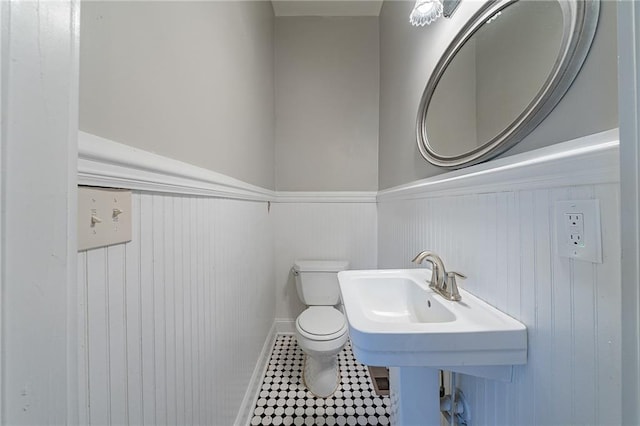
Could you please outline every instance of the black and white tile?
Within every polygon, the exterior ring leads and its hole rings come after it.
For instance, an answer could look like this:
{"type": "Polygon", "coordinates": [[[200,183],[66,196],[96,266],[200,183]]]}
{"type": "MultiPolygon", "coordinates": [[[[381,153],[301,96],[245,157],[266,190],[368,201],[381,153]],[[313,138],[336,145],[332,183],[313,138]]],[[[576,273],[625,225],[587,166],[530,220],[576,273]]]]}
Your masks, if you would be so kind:
{"type": "Polygon", "coordinates": [[[293,335],[281,335],[277,337],[250,422],[251,425],[306,425],[311,426],[342,425],[389,425],[389,397],[376,394],[366,367],[355,360],[349,342],[338,355],[340,368],[341,380],[337,390],[332,396],[325,398],[316,397],[304,387],[302,376],[304,356],[293,335]]]}

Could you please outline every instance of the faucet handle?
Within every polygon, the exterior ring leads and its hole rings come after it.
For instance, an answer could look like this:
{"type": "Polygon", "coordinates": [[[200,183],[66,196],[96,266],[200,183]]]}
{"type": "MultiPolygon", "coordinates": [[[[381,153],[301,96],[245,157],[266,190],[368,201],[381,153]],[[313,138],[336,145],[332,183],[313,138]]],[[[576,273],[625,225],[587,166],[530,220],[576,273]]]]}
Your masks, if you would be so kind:
{"type": "Polygon", "coordinates": [[[454,271],[448,271],[446,275],[446,283],[450,288],[449,295],[449,299],[453,301],[461,301],[461,296],[459,292],[456,280],[456,276],[462,279],[468,278],[464,274],[454,271]]]}
{"type": "Polygon", "coordinates": [[[466,279],[467,277],[467,276],[459,272],[455,271],[448,271],[447,274],[448,277],[454,279],[454,281],[456,276],[462,279],[466,279]]]}

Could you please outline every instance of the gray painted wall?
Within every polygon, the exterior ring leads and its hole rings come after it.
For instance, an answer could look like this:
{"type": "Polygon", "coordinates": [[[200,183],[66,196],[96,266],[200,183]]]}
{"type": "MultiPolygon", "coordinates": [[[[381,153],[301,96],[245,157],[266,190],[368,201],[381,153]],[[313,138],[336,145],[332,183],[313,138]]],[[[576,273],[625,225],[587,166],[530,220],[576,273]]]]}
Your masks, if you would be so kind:
{"type": "MultiPolygon", "coordinates": [[[[430,164],[421,157],[415,141],[415,119],[420,98],[430,74],[442,52],[458,30],[482,2],[462,2],[451,19],[442,19],[431,25],[423,28],[412,27],[406,22],[414,1],[384,1],[380,17],[380,119],[379,152],[379,188],[383,189],[442,173],[447,171],[430,164]]],[[[589,55],[581,71],[568,92],[550,115],[532,133],[516,146],[501,156],[506,156],[538,148],[618,126],[617,104],[616,9],[615,2],[603,1],[601,5],[599,26],[589,55]]]]}
{"type": "Polygon", "coordinates": [[[274,189],[274,113],[273,12],[270,2],[258,1],[228,2],[83,2],[81,18],[80,87],[80,130],[219,172],[270,189],[274,189]]]}
{"type": "Polygon", "coordinates": [[[276,19],[275,33],[276,101],[276,186],[277,190],[328,191],[347,190],[377,190],[379,70],[378,17],[283,17],[276,19]]]}

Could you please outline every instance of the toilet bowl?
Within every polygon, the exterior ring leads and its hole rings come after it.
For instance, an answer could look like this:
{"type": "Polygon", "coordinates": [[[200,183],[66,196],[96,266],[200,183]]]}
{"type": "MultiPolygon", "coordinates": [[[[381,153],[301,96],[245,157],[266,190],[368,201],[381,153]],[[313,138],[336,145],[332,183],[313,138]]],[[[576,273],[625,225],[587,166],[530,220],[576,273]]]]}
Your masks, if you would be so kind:
{"type": "Polygon", "coordinates": [[[342,350],[348,339],[347,326],[343,314],[333,307],[319,306],[314,306],[306,309],[296,320],[296,337],[298,344],[306,355],[303,372],[303,380],[306,387],[315,395],[321,397],[326,397],[332,394],[336,389],[340,380],[338,359],[337,355],[342,350]]]}
{"type": "Polygon", "coordinates": [[[334,393],[340,381],[338,353],[342,350],[348,339],[348,329],[345,317],[335,306],[339,301],[339,292],[337,280],[337,272],[347,268],[349,262],[341,261],[296,261],[294,265],[294,273],[299,297],[308,307],[296,318],[296,338],[299,346],[305,354],[305,360],[303,372],[303,381],[306,387],[315,395],[319,397],[327,397],[334,393]]]}

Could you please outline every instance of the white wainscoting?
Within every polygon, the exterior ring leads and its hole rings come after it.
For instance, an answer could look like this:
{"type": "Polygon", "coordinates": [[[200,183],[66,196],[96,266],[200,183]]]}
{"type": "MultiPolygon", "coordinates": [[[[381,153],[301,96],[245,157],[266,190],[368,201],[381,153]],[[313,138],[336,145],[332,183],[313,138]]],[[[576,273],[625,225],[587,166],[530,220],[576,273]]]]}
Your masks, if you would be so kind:
{"type": "MultiPolygon", "coordinates": [[[[533,172],[528,179],[526,171],[513,174],[514,182],[505,174],[495,172],[487,192],[467,191],[464,186],[479,184],[474,178],[451,188],[447,175],[413,185],[410,191],[403,193],[410,186],[387,191],[379,196],[378,214],[379,244],[379,266],[383,268],[412,267],[410,259],[421,250],[432,249],[441,255],[447,268],[467,274],[469,278],[459,285],[526,324],[528,328],[528,364],[514,368],[513,382],[504,383],[461,375],[460,385],[469,401],[472,411],[472,425],[552,425],[621,424],[621,410],[621,328],[619,186],[617,182],[617,145],[585,140],[594,155],[575,155],[545,163],[552,171],[568,160],[572,169],[591,176],[583,179],[586,184],[576,184],[574,175],[556,176],[544,189],[540,187],[540,176],[533,172]],[[604,263],[596,264],[570,260],[556,255],[553,205],[555,200],[588,199],[600,199],[604,263]]],[[[466,172],[473,173],[479,169],[470,168],[466,172]]],[[[525,158],[515,156],[509,162],[525,158]]]]}
{"type": "Polygon", "coordinates": [[[266,202],[232,200],[141,192],[133,192],[133,240],[129,243],[79,253],[78,281],[85,295],[82,313],[85,328],[83,370],[87,388],[82,424],[138,424],[159,425],[194,424],[227,425],[233,424],[266,340],[272,330],[275,309],[273,263],[273,217],[268,213],[266,202]]]}
{"type": "Polygon", "coordinates": [[[82,290],[81,317],[85,332],[79,356],[81,360],[81,424],[200,424],[223,425],[246,424],[275,331],[275,305],[279,306],[286,323],[297,315],[295,308],[289,313],[288,302],[291,295],[298,304],[295,288],[286,282],[294,258],[347,258],[355,268],[372,268],[377,262],[376,192],[276,192],[256,187],[216,173],[91,135],[80,131],[78,174],[79,184],[133,189],[133,238],[131,243],[82,252],[78,256],[78,280],[82,290]],[[275,290],[275,264],[278,268],[279,286],[275,290]]]}
{"type": "Polygon", "coordinates": [[[537,425],[620,424],[620,261],[618,155],[615,132],[608,132],[379,192],[377,206],[371,193],[274,193],[165,159],[158,168],[155,157],[138,152],[127,160],[128,151],[106,143],[102,158],[99,144],[87,145],[80,139],[79,179],[81,183],[134,188],[134,237],[131,243],[78,253],[78,280],[83,292],[81,314],[86,331],[80,350],[82,424],[223,424],[244,423],[255,392],[251,383],[262,368],[275,323],[279,326],[293,320],[302,309],[289,271],[295,258],[348,259],[352,269],[411,267],[410,260],[418,251],[429,248],[441,254],[447,267],[470,275],[460,285],[525,323],[529,329],[529,362],[515,370],[513,383],[501,383],[463,376],[460,383],[473,409],[472,424],[537,425]],[[601,203],[604,264],[577,262],[555,256],[552,208],[554,200],[598,198],[601,203]],[[111,147],[122,154],[113,159],[111,147]]]}
{"type": "Polygon", "coordinates": [[[278,202],[271,206],[275,221],[276,317],[280,323],[294,320],[304,307],[298,298],[291,269],[296,259],[344,259],[350,261],[350,269],[368,269],[375,268],[377,264],[377,218],[375,196],[363,194],[350,197],[345,196],[330,199],[320,193],[314,198],[320,202],[314,202],[311,195],[305,193],[295,198],[291,193],[286,196],[290,202],[278,202]]]}

